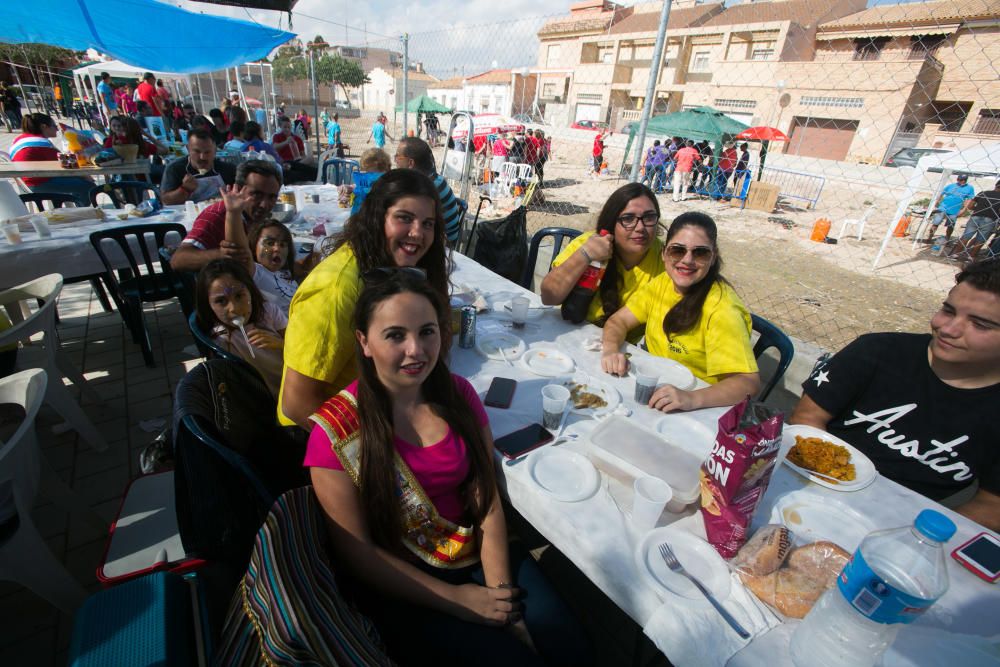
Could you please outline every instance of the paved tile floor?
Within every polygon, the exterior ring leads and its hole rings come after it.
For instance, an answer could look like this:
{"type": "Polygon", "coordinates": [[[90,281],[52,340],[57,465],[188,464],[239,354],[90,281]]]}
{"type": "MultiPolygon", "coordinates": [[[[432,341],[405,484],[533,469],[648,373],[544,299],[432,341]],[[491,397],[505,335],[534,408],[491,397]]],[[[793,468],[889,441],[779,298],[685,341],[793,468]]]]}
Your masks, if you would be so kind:
{"type": "MultiPolygon", "coordinates": [[[[100,404],[85,400],[80,404],[111,445],[108,451],[99,454],[77,438],[75,431],[61,432],[59,417],[44,405],[36,424],[40,446],[51,467],[108,522],[113,519],[128,481],[140,474],[139,453],[170,420],[173,388],[188,369],[200,362],[180,307],[175,301],[146,306],[146,317],[156,357],[156,368],[147,368],[116,312],[104,313],[87,283],[65,286],[59,304],[61,346],[101,396],[100,404]]],[[[668,665],[664,657],[641,634],[635,624],[608,600],[554,548],[536,550],[541,565],[575,610],[595,644],[596,665],[668,665]]],[[[72,618],[58,611],[26,589],[8,582],[0,582],[0,665],[23,667],[64,667],[72,628],[72,618]]],[[[107,538],[41,497],[31,515],[51,550],[90,592],[100,589],[95,574],[107,538]]],[[[19,354],[19,368],[28,368],[37,349],[25,348],[19,354]]],[[[10,413],[0,412],[0,440],[15,421],[10,413]]],[[[530,527],[520,526],[530,544],[530,527]]]]}

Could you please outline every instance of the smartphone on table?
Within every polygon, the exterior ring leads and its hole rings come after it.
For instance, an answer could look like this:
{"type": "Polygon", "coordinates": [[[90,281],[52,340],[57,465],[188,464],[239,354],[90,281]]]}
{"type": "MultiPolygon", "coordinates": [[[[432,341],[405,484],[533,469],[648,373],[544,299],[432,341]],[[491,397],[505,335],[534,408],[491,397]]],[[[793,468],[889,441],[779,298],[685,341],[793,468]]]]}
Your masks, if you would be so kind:
{"type": "Polygon", "coordinates": [[[1000,539],[988,532],[983,532],[957,548],[952,553],[952,557],[965,567],[984,580],[991,583],[996,583],[1000,577],[1000,539]]]}
{"type": "Polygon", "coordinates": [[[484,404],[487,406],[506,409],[510,407],[517,383],[514,379],[499,377],[494,377],[485,397],[484,404]]]}
{"type": "Polygon", "coordinates": [[[554,435],[538,422],[495,440],[494,446],[507,459],[517,458],[553,440],[554,435]]]}

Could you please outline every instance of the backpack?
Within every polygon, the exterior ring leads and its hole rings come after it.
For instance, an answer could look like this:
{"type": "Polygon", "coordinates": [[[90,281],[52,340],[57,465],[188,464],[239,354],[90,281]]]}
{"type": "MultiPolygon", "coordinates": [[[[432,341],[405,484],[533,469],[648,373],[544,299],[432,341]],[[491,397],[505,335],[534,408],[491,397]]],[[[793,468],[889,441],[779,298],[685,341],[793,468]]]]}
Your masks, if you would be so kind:
{"type": "Polygon", "coordinates": [[[494,272],[516,283],[520,281],[528,253],[526,225],[526,207],[520,206],[506,217],[500,220],[479,223],[475,228],[474,246],[471,255],[472,259],[494,272]]]}

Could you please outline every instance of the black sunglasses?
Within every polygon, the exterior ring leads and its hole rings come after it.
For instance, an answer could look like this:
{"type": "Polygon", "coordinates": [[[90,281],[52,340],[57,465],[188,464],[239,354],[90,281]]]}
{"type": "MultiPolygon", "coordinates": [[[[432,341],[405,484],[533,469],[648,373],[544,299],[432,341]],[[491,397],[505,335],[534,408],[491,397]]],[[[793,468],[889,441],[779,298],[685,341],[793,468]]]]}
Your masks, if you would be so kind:
{"type": "Polygon", "coordinates": [[[380,284],[388,281],[392,279],[404,278],[408,278],[412,280],[427,281],[427,273],[424,269],[416,267],[378,267],[364,272],[362,276],[363,282],[369,286],[380,284]]]}

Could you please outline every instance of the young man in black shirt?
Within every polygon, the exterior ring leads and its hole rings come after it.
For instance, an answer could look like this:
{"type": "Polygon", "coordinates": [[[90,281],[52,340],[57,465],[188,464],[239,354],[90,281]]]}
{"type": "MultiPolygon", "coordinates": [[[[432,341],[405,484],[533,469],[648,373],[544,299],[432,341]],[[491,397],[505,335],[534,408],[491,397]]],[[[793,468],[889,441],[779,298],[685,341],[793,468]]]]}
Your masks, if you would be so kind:
{"type": "Polygon", "coordinates": [[[1000,258],[971,264],[957,276],[955,285],[931,321],[931,334],[883,333],[863,335],[814,371],[803,385],[804,394],[788,422],[815,426],[845,440],[868,456],[882,475],[925,496],[949,506],[965,516],[993,530],[1000,530],[1000,423],[995,412],[1000,403],[1000,258]],[[976,481],[979,487],[970,501],[948,501],[957,493],[965,491],[976,481]]]}

